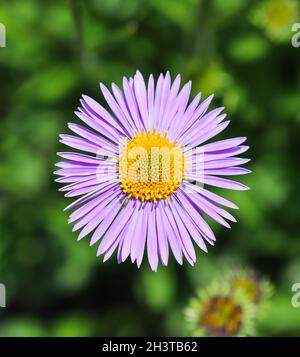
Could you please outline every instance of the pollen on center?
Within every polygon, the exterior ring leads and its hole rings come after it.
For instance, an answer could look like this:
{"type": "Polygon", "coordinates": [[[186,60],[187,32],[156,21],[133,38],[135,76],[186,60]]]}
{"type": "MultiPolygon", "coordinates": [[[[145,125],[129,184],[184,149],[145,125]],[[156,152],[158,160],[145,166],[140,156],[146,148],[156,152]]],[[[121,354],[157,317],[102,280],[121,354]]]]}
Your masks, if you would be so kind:
{"type": "Polygon", "coordinates": [[[178,146],[176,141],[172,143],[167,137],[167,131],[163,136],[154,129],[152,133],[149,129],[148,133],[143,130],[141,134],[137,134],[121,148],[121,152],[118,162],[119,179],[121,188],[127,193],[129,198],[133,197],[142,201],[152,200],[154,202],[160,199],[168,199],[169,195],[175,192],[182,182],[184,174],[184,155],[182,152],[182,147],[178,146]]]}

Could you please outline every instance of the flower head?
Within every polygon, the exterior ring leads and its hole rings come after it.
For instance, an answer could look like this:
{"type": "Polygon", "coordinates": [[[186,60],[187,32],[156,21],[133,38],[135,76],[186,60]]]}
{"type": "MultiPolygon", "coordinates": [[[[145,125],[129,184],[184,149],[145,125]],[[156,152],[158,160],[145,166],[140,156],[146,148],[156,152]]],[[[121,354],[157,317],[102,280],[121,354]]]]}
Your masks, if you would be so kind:
{"type": "Polygon", "coordinates": [[[228,284],[224,282],[219,281],[216,285],[215,281],[207,290],[199,290],[197,297],[191,300],[190,304],[186,311],[186,318],[189,329],[193,336],[222,336],[226,337],[233,336],[245,336],[253,334],[254,309],[253,305],[246,300],[233,294],[228,284]]]}
{"type": "Polygon", "coordinates": [[[272,40],[280,42],[286,40],[290,40],[291,36],[291,29],[293,24],[297,22],[299,5],[296,0],[265,0],[261,1],[255,9],[252,15],[252,19],[253,23],[264,29],[266,33],[272,40]]]}
{"type": "Polygon", "coordinates": [[[271,297],[273,293],[273,287],[269,280],[265,278],[252,269],[235,269],[229,273],[229,277],[228,280],[232,290],[236,294],[242,295],[249,301],[255,305],[257,312],[257,317],[262,318],[264,315],[265,311],[268,306],[268,302],[271,297]]]}
{"type": "Polygon", "coordinates": [[[191,83],[189,82],[180,89],[180,75],[172,82],[169,72],[160,75],[156,84],[152,75],[146,84],[141,73],[137,72],[133,78],[123,78],[123,91],[112,83],[112,93],[101,83],[100,88],[109,107],[110,112],[90,97],[84,95],[81,100],[81,107],[75,113],[90,129],[77,124],[69,123],[69,128],[77,135],[61,135],[61,142],[74,149],[85,152],[61,152],[57,154],[65,160],[56,165],[61,168],[54,173],[63,176],[55,181],[68,184],[59,190],[67,192],[66,197],[79,197],[65,209],[75,209],[70,216],[69,223],[75,222],[73,231],[80,230],[79,240],[92,233],[90,244],[100,242],[97,255],[104,254],[105,261],[117,250],[118,262],[123,262],[129,257],[140,266],[146,249],[151,268],[156,271],[160,259],[163,265],[168,265],[169,249],[181,265],[184,256],[192,266],[196,260],[193,242],[206,252],[206,243],[213,245],[215,240],[214,234],[202,216],[207,215],[226,227],[230,227],[227,220],[235,222],[234,217],[222,207],[237,208],[235,204],[203,187],[205,185],[235,190],[247,190],[247,186],[221,176],[242,175],[251,171],[238,166],[250,161],[236,156],[247,151],[248,147],[241,144],[247,139],[240,137],[208,143],[207,142],[226,128],[229,123],[222,112],[224,107],[208,111],[212,96],[201,102],[200,92],[189,104],[191,83]]]}

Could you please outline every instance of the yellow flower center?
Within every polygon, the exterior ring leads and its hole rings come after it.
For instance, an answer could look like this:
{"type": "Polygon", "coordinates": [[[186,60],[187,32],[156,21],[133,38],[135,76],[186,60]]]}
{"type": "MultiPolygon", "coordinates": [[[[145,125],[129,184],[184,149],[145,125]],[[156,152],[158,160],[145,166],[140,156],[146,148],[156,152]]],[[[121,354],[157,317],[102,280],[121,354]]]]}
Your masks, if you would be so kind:
{"type": "Polygon", "coordinates": [[[267,15],[266,17],[269,23],[268,24],[271,28],[275,28],[275,30],[278,26],[279,28],[287,26],[291,26],[293,23],[294,16],[296,8],[295,4],[293,1],[279,0],[272,0],[274,1],[269,1],[267,4],[267,15]]]}
{"type": "Polygon", "coordinates": [[[232,336],[236,335],[239,331],[241,327],[242,323],[242,310],[239,304],[238,304],[228,296],[216,296],[206,301],[203,305],[202,314],[200,320],[200,324],[205,327],[209,334],[216,336],[232,336]]]}
{"type": "Polygon", "coordinates": [[[233,282],[233,285],[234,289],[243,293],[244,293],[249,300],[254,303],[258,303],[260,299],[261,295],[260,286],[259,287],[259,282],[254,280],[255,279],[247,278],[240,278],[236,277],[233,282]]]}
{"type": "Polygon", "coordinates": [[[133,197],[142,201],[152,200],[154,202],[160,199],[168,199],[169,195],[175,192],[180,185],[182,181],[184,173],[184,156],[182,152],[182,147],[177,146],[177,142],[170,142],[167,137],[167,131],[164,135],[158,134],[154,128],[153,132],[148,131],[147,133],[143,130],[141,134],[136,134],[131,141],[127,140],[127,144],[122,148],[118,164],[120,186],[126,194],[127,192],[129,198],[133,197]]]}

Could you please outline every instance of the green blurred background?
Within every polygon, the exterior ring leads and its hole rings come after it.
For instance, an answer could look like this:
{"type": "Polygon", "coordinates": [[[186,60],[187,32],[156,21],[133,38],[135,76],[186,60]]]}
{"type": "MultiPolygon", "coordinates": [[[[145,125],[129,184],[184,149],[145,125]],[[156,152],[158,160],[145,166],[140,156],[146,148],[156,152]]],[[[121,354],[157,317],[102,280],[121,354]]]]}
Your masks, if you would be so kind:
{"type": "Polygon", "coordinates": [[[0,0],[0,22],[6,26],[7,44],[0,51],[0,282],[7,286],[7,308],[0,308],[0,336],[186,335],[182,311],[197,287],[204,287],[226,268],[236,264],[252,267],[270,278],[276,288],[267,316],[259,325],[257,334],[266,336],[287,335],[300,336],[300,308],[296,309],[291,306],[291,285],[300,281],[299,184],[300,95],[300,49],[292,46],[292,23],[300,22],[299,1],[277,0],[261,1],[235,0],[102,0],[72,1],[0,0]],[[67,214],[62,210],[70,201],[57,191],[59,186],[52,181],[57,151],[65,150],[58,142],[58,133],[67,132],[66,122],[76,120],[73,112],[78,106],[80,95],[85,93],[101,101],[98,82],[121,84],[122,76],[132,76],[137,68],[147,76],[170,70],[173,78],[180,72],[184,80],[193,80],[193,95],[202,90],[204,96],[215,93],[214,106],[224,105],[232,123],[223,137],[247,136],[251,150],[246,154],[253,159],[248,166],[254,172],[241,180],[252,187],[248,192],[222,192],[241,207],[237,214],[238,222],[230,231],[213,224],[218,241],[208,254],[199,252],[196,267],[178,266],[172,257],[169,266],[152,273],[145,260],[140,270],[129,262],[117,266],[115,257],[105,264],[95,256],[97,248],[90,248],[86,239],[78,243],[67,222],[67,214]]]}

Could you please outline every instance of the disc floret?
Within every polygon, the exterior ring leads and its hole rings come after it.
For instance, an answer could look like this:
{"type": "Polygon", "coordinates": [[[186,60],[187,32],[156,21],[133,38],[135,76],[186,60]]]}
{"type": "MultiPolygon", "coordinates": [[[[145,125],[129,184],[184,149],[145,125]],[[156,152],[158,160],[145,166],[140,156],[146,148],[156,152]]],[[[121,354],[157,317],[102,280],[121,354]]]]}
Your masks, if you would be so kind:
{"type": "Polygon", "coordinates": [[[168,199],[169,195],[175,192],[182,182],[184,173],[184,156],[182,152],[182,147],[178,146],[176,141],[172,142],[167,138],[167,132],[163,135],[155,130],[146,132],[143,130],[141,134],[137,134],[121,148],[121,152],[118,165],[120,186],[126,194],[127,192],[129,198],[133,197],[142,201],[146,201],[150,200],[154,202],[160,199],[168,199]]]}

